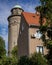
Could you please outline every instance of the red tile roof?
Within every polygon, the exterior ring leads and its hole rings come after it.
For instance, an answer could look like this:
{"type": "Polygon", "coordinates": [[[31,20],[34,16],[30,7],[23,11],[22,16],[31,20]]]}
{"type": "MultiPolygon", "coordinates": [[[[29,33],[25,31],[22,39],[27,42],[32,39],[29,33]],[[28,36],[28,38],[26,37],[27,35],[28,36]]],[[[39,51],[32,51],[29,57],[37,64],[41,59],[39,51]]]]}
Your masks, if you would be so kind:
{"type": "Polygon", "coordinates": [[[29,25],[35,25],[39,26],[40,24],[39,23],[40,17],[41,16],[35,13],[23,12],[22,13],[22,14],[24,17],[26,21],[29,25]]]}

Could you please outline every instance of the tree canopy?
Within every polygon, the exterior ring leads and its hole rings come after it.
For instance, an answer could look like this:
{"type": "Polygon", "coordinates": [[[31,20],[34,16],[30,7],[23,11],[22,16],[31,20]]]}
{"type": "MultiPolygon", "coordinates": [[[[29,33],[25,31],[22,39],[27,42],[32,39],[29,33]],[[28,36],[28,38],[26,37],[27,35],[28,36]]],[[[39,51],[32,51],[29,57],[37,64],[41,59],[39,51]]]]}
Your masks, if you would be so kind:
{"type": "Polygon", "coordinates": [[[0,58],[2,58],[5,54],[6,56],[5,44],[5,42],[1,36],[0,37],[0,58]]]}
{"type": "Polygon", "coordinates": [[[47,57],[48,61],[49,61],[50,65],[52,65],[52,49],[51,51],[52,47],[52,0],[40,0],[41,5],[36,7],[36,9],[39,13],[40,11],[40,29],[43,35],[42,39],[46,45],[46,46],[49,50],[47,57]],[[44,17],[46,20],[46,22],[44,26],[43,25],[43,21],[42,23],[43,19],[44,17]],[[47,32],[47,37],[50,39],[46,39],[45,33],[46,34],[47,32]]]}

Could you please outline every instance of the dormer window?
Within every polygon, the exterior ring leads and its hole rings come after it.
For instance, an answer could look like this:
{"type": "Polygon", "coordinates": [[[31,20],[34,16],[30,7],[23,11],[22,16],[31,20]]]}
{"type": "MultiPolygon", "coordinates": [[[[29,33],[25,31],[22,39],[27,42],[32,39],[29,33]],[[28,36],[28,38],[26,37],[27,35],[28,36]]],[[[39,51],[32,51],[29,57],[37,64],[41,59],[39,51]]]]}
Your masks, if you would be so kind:
{"type": "Polygon", "coordinates": [[[36,15],[32,16],[35,17],[35,16],[36,15]]]}

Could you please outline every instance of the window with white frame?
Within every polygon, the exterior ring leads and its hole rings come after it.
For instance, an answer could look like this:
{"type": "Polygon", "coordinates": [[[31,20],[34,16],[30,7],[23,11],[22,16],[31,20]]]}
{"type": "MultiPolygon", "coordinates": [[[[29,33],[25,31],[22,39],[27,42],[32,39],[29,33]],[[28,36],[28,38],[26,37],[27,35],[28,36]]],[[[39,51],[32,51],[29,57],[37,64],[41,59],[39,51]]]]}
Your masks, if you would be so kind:
{"type": "Polygon", "coordinates": [[[36,52],[39,53],[43,54],[43,46],[37,46],[36,48],[36,52]]]}

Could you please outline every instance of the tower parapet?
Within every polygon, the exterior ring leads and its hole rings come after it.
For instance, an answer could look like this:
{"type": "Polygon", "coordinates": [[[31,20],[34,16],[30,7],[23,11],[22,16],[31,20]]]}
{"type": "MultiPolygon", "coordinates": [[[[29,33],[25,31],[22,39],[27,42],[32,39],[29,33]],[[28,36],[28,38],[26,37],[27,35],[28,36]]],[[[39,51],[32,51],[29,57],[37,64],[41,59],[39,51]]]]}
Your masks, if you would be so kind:
{"type": "Polygon", "coordinates": [[[21,12],[24,11],[20,5],[15,5],[11,10],[11,14],[14,15],[21,15],[21,12]]]}

